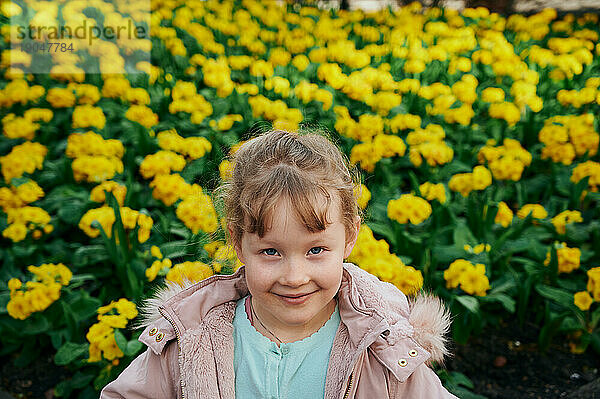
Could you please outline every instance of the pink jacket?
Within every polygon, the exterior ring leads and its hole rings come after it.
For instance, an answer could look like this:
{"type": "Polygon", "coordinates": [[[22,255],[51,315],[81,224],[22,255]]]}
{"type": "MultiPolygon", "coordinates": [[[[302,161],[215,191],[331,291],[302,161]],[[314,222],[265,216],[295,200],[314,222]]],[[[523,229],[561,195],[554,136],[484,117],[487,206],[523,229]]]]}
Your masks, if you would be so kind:
{"type": "MultiPolygon", "coordinates": [[[[449,328],[449,315],[441,302],[433,296],[421,295],[411,302],[393,285],[382,282],[372,275],[352,264],[345,263],[338,299],[341,322],[333,343],[325,383],[325,399],[408,398],[414,399],[457,398],[445,390],[437,376],[427,365],[431,361],[441,362],[446,352],[444,336],[449,328]]],[[[233,323],[236,301],[249,293],[245,278],[245,270],[242,266],[235,274],[214,276],[188,287],[170,286],[148,301],[142,311],[145,329],[138,339],[149,347],[121,373],[118,378],[103,389],[100,398],[136,398],[235,399],[233,323]]]]}

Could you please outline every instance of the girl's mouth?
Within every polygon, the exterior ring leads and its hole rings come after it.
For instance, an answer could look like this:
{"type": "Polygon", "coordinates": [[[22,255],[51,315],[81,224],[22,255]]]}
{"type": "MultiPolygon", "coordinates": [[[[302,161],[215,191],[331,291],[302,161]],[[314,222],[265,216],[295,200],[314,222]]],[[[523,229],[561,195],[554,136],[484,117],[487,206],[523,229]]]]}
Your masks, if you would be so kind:
{"type": "Polygon", "coordinates": [[[284,303],[292,305],[297,305],[302,304],[308,300],[314,293],[315,292],[310,292],[312,293],[288,295],[290,296],[284,295],[276,294],[278,298],[280,298],[284,303]]]}

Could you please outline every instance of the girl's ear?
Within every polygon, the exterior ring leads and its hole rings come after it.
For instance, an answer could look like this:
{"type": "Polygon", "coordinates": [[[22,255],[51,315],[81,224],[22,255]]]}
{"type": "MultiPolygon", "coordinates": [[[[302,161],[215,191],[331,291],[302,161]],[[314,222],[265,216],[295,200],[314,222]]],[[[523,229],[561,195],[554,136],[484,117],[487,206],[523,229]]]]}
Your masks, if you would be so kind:
{"type": "Polygon", "coordinates": [[[361,219],[357,216],[355,221],[353,225],[353,230],[351,236],[347,239],[346,244],[344,250],[344,259],[345,259],[349,257],[356,243],[361,224],[361,219]]]}

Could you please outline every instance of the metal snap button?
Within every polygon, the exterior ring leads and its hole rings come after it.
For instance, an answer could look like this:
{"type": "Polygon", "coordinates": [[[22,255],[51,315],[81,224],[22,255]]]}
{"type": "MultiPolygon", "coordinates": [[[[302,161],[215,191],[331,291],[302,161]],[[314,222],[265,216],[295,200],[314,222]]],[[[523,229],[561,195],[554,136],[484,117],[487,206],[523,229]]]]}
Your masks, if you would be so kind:
{"type": "Polygon", "coordinates": [[[282,355],[283,354],[285,355],[289,353],[290,349],[288,347],[285,347],[281,348],[282,355]]]}
{"type": "Polygon", "coordinates": [[[158,331],[159,330],[155,327],[153,328],[149,331],[149,335],[152,336],[154,336],[158,331]]]}
{"type": "Polygon", "coordinates": [[[161,332],[157,334],[155,339],[157,343],[158,342],[159,342],[163,340],[165,334],[161,332]]]}
{"type": "Polygon", "coordinates": [[[404,367],[405,367],[409,364],[408,363],[406,359],[400,359],[398,362],[399,366],[404,367]]]}
{"type": "Polygon", "coordinates": [[[414,350],[411,350],[408,352],[409,356],[414,357],[415,357],[419,354],[418,353],[417,351],[413,349],[414,350]]]}

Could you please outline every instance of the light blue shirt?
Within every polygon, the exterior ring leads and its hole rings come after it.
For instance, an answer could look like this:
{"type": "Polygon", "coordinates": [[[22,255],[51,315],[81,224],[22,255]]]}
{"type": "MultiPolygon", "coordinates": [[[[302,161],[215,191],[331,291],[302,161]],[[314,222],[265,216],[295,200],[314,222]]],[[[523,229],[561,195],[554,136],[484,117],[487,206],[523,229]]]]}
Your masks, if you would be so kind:
{"type": "Polygon", "coordinates": [[[236,398],[241,399],[254,398],[277,399],[312,399],[324,397],[325,383],[329,358],[334,338],[340,323],[340,317],[337,303],[333,313],[325,325],[312,335],[302,340],[289,343],[283,343],[279,346],[261,334],[250,324],[245,309],[245,298],[241,298],[237,303],[233,324],[234,328],[234,362],[236,398]]]}

